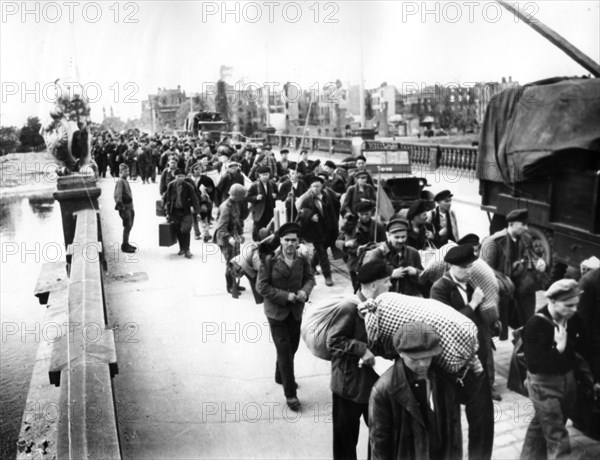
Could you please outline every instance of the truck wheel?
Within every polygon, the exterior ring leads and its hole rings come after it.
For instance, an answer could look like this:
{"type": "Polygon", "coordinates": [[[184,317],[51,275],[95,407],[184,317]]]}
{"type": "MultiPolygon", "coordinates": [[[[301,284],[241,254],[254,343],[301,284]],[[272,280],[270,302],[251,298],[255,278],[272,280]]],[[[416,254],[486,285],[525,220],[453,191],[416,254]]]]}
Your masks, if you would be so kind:
{"type": "Polygon", "coordinates": [[[552,248],[552,236],[550,232],[546,232],[544,229],[534,226],[530,225],[528,231],[532,238],[533,244],[533,249],[536,256],[543,258],[549,268],[552,266],[553,257],[552,248]]]}

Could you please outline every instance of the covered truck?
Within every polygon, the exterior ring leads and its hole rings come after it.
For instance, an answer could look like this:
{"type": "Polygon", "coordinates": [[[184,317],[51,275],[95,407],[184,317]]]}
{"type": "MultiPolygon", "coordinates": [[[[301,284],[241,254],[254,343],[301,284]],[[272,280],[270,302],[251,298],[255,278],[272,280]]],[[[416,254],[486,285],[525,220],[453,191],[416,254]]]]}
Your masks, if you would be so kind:
{"type": "Polygon", "coordinates": [[[596,78],[555,78],[506,89],[492,98],[487,109],[480,137],[477,168],[477,177],[480,181],[481,208],[492,215],[490,232],[498,231],[506,225],[505,216],[515,208],[528,208],[530,217],[529,222],[530,232],[534,238],[536,252],[550,263],[554,255],[555,260],[570,265],[577,265],[592,255],[600,256],[600,80],[596,78]]]}

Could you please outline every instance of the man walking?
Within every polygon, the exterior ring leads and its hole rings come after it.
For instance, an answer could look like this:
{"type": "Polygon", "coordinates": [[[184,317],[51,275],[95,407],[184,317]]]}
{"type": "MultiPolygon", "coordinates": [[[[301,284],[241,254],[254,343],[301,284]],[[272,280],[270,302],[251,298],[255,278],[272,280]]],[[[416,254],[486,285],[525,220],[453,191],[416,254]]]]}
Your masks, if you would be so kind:
{"type": "MultiPolygon", "coordinates": [[[[444,259],[450,266],[449,270],[444,276],[434,283],[431,289],[431,298],[450,306],[474,322],[477,327],[479,345],[477,355],[484,366],[489,356],[492,352],[489,328],[484,322],[479,308],[484,299],[484,294],[480,287],[474,289],[470,283],[473,262],[477,259],[473,246],[469,245],[453,246],[447,253],[444,259]]],[[[481,374],[476,374],[470,369],[462,380],[462,384],[457,391],[461,402],[465,404],[465,410],[469,428],[469,434],[468,455],[470,460],[490,459],[492,454],[494,435],[494,411],[490,381],[486,371],[481,374]]]]}
{"type": "Polygon", "coordinates": [[[549,303],[530,318],[524,328],[523,333],[524,350],[528,368],[526,384],[535,413],[528,428],[520,458],[524,460],[541,458],[554,459],[571,457],[571,448],[569,434],[565,425],[575,405],[577,389],[574,374],[578,359],[576,353],[589,362],[590,358],[585,327],[577,311],[581,293],[576,280],[562,279],[552,284],[545,294],[549,303]]]}
{"type": "Polygon", "coordinates": [[[259,230],[268,226],[274,216],[275,199],[277,198],[277,187],[275,183],[270,180],[270,169],[266,166],[261,166],[258,170],[258,179],[250,187],[247,196],[247,200],[252,206],[253,229],[252,234],[253,241],[257,242],[260,241],[259,234],[259,230]]]}
{"type": "Polygon", "coordinates": [[[268,320],[271,333],[277,352],[275,381],[282,384],[288,407],[294,411],[300,410],[300,402],[297,397],[297,387],[294,371],[294,356],[299,346],[302,315],[305,304],[315,284],[314,276],[308,259],[298,254],[298,246],[300,242],[300,227],[294,223],[285,223],[279,230],[281,245],[275,252],[273,256],[267,256],[261,264],[258,274],[256,288],[259,294],[264,297],[264,310],[268,320]]]}
{"type": "Polygon", "coordinates": [[[121,247],[122,252],[133,253],[138,249],[129,243],[129,237],[134,221],[135,214],[133,204],[132,194],[130,185],[127,179],[129,175],[129,169],[127,165],[123,163],[119,167],[120,176],[116,184],[114,192],[115,205],[115,209],[118,210],[123,224],[123,239],[121,247]]]}
{"type": "Polygon", "coordinates": [[[356,446],[358,442],[361,415],[369,427],[368,413],[369,407],[368,403],[372,387],[378,379],[378,375],[373,368],[375,361],[375,355],[367,346],[368,339],[364,319],[360,317],[357,308],[358,304],[388,291],[392,269],[383,261],[377,260],[361,266],[356,280],[360,283],[360,289],[355,295],[345,299],[336,307],[336,311],[330,322],[330,327],[327,333],[327,347],[331,354],[331,386],[333,406],[333,459],[338,460],[357,459],[356,446]]]}
{"type": "Polygon", "coordinates": [[[462,459],[462,436],[460,406],[457,401],[454,382],[442,373],[437,372],[431,366],[432,358],[442,353],[439,336],[431,326],[421,322],[405,323],[398,329],[393,338],[393,345],[400,356],[375,384],[370,397],[369,408],[371,459],[376,460],[420,459],[462,459]]]}
{"type": "Polygon", "coordinates": [[[177,169],[175,172],[175,180],[169,183],[163,199],[164,207],[168,220],[176,225],[176,234],[180,249],[177,255],[184,255],[190,260],[193,256],[190,250],[191,231],[193,224],[193,213],[200,213],[200,208],[199,201],[194,187],[190,182],[185,180],[185,173],[183,169],[177,169]]]}
{"type": "Polygon", "coordinates": [[[334,199],[323,187],[325,180],[320,176],[315,176],[312,180],[309,190],[302,196],[298,199],[296,204],[299,210],[299,220],[305,239],[309,242],[313,244],[315,250],[311,263],[314,271],[319,263],[327,286],[333,286],[333,282],[331,276],[331,267],[327,252],[328,248],[334,245],[338,232],[338,214],[336,211],[334,199]]]}
{"type": "Polygon", "coordinates": [[[386,242],[381,243],[375,248],[367,252],[364,257],[363,263],[367,263],[373,260],[383,260],[394,269],[391,276],[392,284],[390,291],[413,296],[422,297],[421,288],[418,277],[420,273],[423,269],[418,251],[406,244],[408,228],[408,224],[405,220],[394,218],[386,225],[386,242]]]}
{"type": "MultiPolygon", "coordinates": [[[[509,325],[514,328],[525,325],[528,319],[535,313],[536,291],[543,287],[537,282],[530,283],[533,270],[544,274],[547,268],[543,258],[536,259],[533,251],[532,240],[528,232],[528,209],[517,209],[509,213],[506,218],[508,224],[507,228],[492,235],[482,241],[481,253],[480,257],[493,269],[511,279],[515,287],[514,307],[517,318],[509,325]]],[[[502,311],[500,312],[503,329],[508,327],[510,312],[502,311]]]]}

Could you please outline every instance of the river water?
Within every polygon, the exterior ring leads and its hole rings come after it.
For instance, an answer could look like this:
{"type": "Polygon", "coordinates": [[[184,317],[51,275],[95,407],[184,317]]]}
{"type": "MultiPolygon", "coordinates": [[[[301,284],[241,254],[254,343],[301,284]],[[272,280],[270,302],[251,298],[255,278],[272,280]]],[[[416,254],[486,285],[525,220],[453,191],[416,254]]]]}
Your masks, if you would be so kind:
{"type": "Polygon", "coordinates": [[[15,458],[17,441],[38,345],[44,339],[41,324],[46,306],[40,305],[33,292],[41,268],[44,262],[64,260],[62,228],[59,205],[52,200],[51,194],[47,193],[40,198],[14,197],[2,196],[0,203],[0,236],[2,264],[0,271],[0,317],[2,329],[2,336],[0,346],[0,458],[15,458]]]}

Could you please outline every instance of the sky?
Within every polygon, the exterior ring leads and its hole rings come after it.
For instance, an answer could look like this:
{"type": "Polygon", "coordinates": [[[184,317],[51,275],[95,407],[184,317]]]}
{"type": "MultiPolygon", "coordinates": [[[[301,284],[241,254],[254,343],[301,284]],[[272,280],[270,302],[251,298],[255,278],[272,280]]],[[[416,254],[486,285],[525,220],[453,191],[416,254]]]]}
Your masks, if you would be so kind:
{"type": "MultiPolygon", "coordinates": [[[[377,87],[383,82],[395,85],[399,90],[439,83],[448,85],[500,80],[505,77],[524,83],[555,76],[588,75],[587,71],[523,22],[493,1],[317,1],[211,2],[189,1],[112,1],[37,2],[1,1],[2,15],[0,26],[0,80],[2,84],[0,124],[22,126],[29,115],[45,116],[54,99],[54,80],[79,81],[92,101],[92,120],[101,121],[103,107],[124,119],[141,116],[141,102],[160,87],[175,88],[179,85],[188,94],[210,89],[219,78],[220,65],[232,66],[232,82],[241,81],[254,84],[295,82],[300,88],[324,91],[325,84],[337,81],[357,84],[363,77],[367,88],[377,87]]],[[[600,0],[578,1],[514,1],[523,12],[552,28],[598,63],[600,59],[600,0]]]]}

